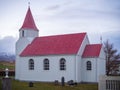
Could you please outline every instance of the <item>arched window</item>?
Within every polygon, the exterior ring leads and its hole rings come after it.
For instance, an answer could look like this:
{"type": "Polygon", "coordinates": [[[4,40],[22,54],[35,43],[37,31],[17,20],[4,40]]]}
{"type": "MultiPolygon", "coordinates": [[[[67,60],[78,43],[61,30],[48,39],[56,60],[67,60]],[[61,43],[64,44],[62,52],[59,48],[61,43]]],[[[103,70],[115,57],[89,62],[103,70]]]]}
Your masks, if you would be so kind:
{"type": "Polygon", "coordinates": [[[22,37],[24,37],[24,31],[22,31],[22,37]]]}
{"type": "Polygon", "coordinates": [[[87,61],[86,64],[86,69],[88,70],[92,70],[92,66],[91,61],[87,61]]]}
{"type": "Polygon", "coordinates": [[[44,70],[49,70],[49,60],[48,59],[44,59],[43,64],[44,62],[44,67],[43,65],[44,70]]]}
{"type": "Polygon", "coordinates": [[[29,70],[34,70],[34,61],[35,60],[31,59],[29,61],[29,70]]]}
{"type": "Polygon", "coordinates": [[[60,61],[60,70],[66,70],[66,60],[63,58],[61,58],[60,61]]]}

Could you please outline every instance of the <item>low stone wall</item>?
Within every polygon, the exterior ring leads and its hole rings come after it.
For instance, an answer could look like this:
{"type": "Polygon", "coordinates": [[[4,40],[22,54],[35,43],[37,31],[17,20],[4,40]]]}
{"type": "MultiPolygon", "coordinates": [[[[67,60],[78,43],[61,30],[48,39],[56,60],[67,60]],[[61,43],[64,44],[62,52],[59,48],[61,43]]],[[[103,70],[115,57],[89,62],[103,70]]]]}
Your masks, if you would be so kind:
{"type": "Polygon", "coordinates": [[[104,75],[106,76],[100,76],[99,81],[99,90],[120,90],[120,76],[108,76],[104,75]]]}

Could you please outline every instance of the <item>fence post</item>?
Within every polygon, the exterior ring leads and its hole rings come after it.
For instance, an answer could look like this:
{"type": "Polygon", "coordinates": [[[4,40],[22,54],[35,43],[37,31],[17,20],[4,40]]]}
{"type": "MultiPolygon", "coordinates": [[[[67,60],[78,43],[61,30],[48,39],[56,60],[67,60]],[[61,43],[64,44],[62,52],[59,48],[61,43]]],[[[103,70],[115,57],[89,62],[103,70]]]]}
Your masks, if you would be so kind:
{"type": "Polygon", "coordinates": [[[120,76],[100,76],[99,80],[99,84],[98,87],[99,85],[99,90],[120,90],[120,76]]]}

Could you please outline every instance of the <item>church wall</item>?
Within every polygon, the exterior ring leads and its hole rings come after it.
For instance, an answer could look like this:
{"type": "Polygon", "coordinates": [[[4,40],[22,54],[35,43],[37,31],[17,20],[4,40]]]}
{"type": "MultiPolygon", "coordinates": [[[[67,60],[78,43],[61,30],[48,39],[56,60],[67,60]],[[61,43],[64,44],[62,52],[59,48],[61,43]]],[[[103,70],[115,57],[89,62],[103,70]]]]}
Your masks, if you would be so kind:
{"type": "Polygon", "coordinates": [[[15,49],[16,53],[16,57],[15,68],[15,78],[18,79],[19,79],[21,72],[20,73],[21,70],[21,65],[22,67],[21,62],[19,59],[21,58],[19,56],[21,52],[25,49],[26,46],[32,42],[34,38],[38,36],[38,31],[33,30],[21,29],[19,32],[19,38],[17,42],[16,43],[16,51],[15,49]]]}
{"type": "Polygon", "coordinates": [[[83,80],[81,81],[86,82],[98,82],[99,80],[99,76],[101,75],[105,75],[106,69],[105,52],[104,54],[103,48],[102,46],[99,57],[97,58],[83,58],[82,61],[82,70],[83,68],[82,73],[82,78],[83,80]],[[86,63],[87,61],[91,61],[92,63],[92,70],[86,70],[86,63]]]}
{"type": "Polygon", "coordinates": [[[15,52],[16,50],[16,55],[15,68],[15,78],[18,79],[20,74],[20,67],[21,69],[20,65],[21,61],[19,59],[20,57],[19,56],[20,54],[24,49],[27,45],[31,43],[31,40],[29,40],[26,38],[20,38],[16,43],[16,48],[15,52]]]}
{"type": "MultiPolygon", "coordinates": [[[[98,67],[97,77],[99,77],[101,75],[105,75],[106,71],[106,61],[104,59],[100,58],[96,61],[98,61],[97,65],[98,65],[97,69],[98,67]]],[[[99,78],[97,78],[97,81],[99,81],[99,78]]]]}
{"type": "Polygon", "coordinates": [[[20,38],[16,43],[16,55],[20,55],[20,53],[24,50],[27,45],[31,43],[31,40],[30,40],[26,38],[20,38]]]}
{"type": "Polygon", "coordinates": [[[82,72],[82,63],[81,65],[82,61],[82,58],[81,57],[86,45],[89,44],[88,36],[86,35],[82,43],[80,48],[76,57],[76,69],[77,71],[76,76],[77,74],[76,78],[77,82],[81,82],[82,78],[81,72],[82,74],[81,70],[82,72]]]}
{"type": "Polygon", "coordinates": [[[34,38],[34,37],[38,36],[38,31],[27,29],[24,29],[20,30],[20,34],[19,32],[20,36],[19,34],[20,38],[23,37],[30,37],[34,38]]]}
{"type": "Polygon", "coordinates": [[[98,79],[97,74],[97,58],[83,58],[82,61],[83,61],[82,64],[82,82],[97,82],[97,77],[98,79]],[[92,65],[92,69],[90,70],[85,69],[87,68],[86,65],[87,67],[86,63],[87,61],[91,61],[92,65]]]}
{"type": "Polygon", "coordinates": [[[51,55],[49,56],[42,56],[38,57],[40,56],[34,57],[22,57],[20,58],[21,64],[21,69],[20,73],[19,80],[30,81],[37,81],[48,82],[52,82],[56,80],[57,80],[61,81],[61,77],[64,77],[66,82],[70,80],[75,80],[76,76],[75,78],[75,55],[54,55],[56,56],[51,55]],[[66,62],[66,69],[65,71],[61,71],[59,68],[59,61],[61,58],[65,58],[66,62]],[[50,69],[48,70],[43,70],[43,61],[45,58],[49,59],[50,63],[50,69]],[[35,65],[34,70],[29,70],[28,67],[28,60],[30,59],[34,59],[34,61],[35,65]]]}
{"type": "Polygon", "coordinates": [[[20,75],[20,71],[19,73],[20,69],[20,63],[19,58],[20,57],[16,56],[15,65],[15,79],[19,79],[20,75]]]}
{"type": "Polygon", "coordinates": [[[99,57],[105,60],[105,53],[103,47],[104,46],[102,46],[99,57]]]}
{"type": "Polygon", "coordinates": [[[97,75],[99,78],[99,75],[105,75],[106,71],[106,65],[105,54],[103,50],[103,47],[100,52],[100,55],[98,59],[98,70],[97,75]]]}
{"type": "Polygon", "coordinates": [[[81,46],[78,51],[77,55],[83,56],[82,55],[84,50],[87,44],[90,44],[89,41],[87,34],[86,35],[81,45],[81,46]]]}

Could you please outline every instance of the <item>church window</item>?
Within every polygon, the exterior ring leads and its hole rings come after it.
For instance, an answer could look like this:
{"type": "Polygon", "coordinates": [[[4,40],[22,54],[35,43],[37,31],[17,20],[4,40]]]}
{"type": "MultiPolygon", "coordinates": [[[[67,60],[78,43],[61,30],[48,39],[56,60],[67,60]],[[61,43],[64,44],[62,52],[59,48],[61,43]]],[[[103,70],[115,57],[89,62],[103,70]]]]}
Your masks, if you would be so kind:
{"type": "Polygon", "coordinates": [[[92,68],[92,66],[91,61],[87,61],[86,64],[86,68],[87,70],[91,70],[92,68]]]}
{"type": "Polygon", "coordinates": [[[35,60],[31,59],[29,61],[29,70],[34,70],[34,61],[35,60]]]}
{"type": "Polygon", "coordinates": [[[24,37],[24,31],[22,31],[22,37],[24,37]]]}
{"type": "Polygon", "coordinates": [[[60,58],[60,70],[66,70],[66,61],[63,57],[61,60],[60,58]]]}
{"type": "Polygon", "coordinates": [[[44,70],[49,70],[49,60],[48,59],[44,59],[44,68],[43,66],[44,70]]]}

